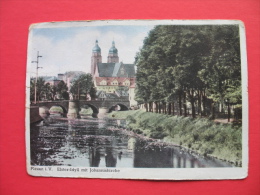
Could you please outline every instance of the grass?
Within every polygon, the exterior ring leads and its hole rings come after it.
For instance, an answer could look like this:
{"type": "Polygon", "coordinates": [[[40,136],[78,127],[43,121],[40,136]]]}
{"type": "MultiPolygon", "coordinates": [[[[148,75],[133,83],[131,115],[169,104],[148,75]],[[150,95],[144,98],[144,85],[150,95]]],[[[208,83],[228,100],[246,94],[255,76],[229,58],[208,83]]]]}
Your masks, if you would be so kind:
{"type": "Polygon", "coordinates": [[[162,114],[147,112],[140,110],[135,110],[131,111],[111,112],[108,117],[120,119],[126,119],[128,126],[131,130],[136,130],[140,131],[145,135],[152,138],[161,139],[167,142],[173,143],[197,152],[205,156],[210,156],[231,162],[237,165],[241,165],[242,161],[242,126],[234,126],[231,124],[217,124],[210,120],[203,118],[193,119],[188,117],[172,116],[162,114]]]}
{"type": "Polygon", "coordinates": [[[51,113],[63,113],[63,109],[61,107],[57,106],[52,106],[54,107],[50,107],[52,108],[48,111],[51,113]]]}
{"type": "Polygon", "coordinates": [[[135,112],[135,110],[130,110],[128,111],[114,111],[108,114],[109,119],[110,118],[121,119],[125,119],[130,115],[134,114],[135,112]]]}
{"type": "Polygon", "coordinates": [[[93,114],[93,110],[90,108],[82,108],[80,112],[79,113],[79,114],[86,115],[92,115],[93,114]]]}

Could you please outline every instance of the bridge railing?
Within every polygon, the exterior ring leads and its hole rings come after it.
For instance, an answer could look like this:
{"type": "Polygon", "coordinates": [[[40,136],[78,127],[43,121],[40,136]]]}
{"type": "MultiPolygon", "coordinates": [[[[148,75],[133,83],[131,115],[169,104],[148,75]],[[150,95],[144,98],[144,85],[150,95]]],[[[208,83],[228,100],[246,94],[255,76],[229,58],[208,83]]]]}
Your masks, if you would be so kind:
{"type": "MultiPolygon", "coordinates": [[[[83,102],[93,103],[95,102],[99,103],[104,102],[104,103],[109,102],[118,102],[116,103],[125,102],[129,102],[129,100],[128,99],[118,98],[112,98],[114,99],[110,98],[112,99],[99,100],[101,99],[95,100],[80,100],[78,101],[82,103],[83,102]]],[[[60,101],[40,101],[36,103],[36,104],[32,102],[30,105],[31,106],[37,106],[43,104],[49,103],[53,104],[57,103],[58,104],[63,103],[67,103],[71,101],[72,100],[62,100],[60,101]]]]}
{"type": "Polygon", "coordinates": [[[57,103],[64,102],[68,102],[71,100],[64,100],[58,101],[59,100],[55,101],[38,101],[37,103],[31,102],[30,106],[31,105],[35,105],[43,103],[57,103]]]}
{"type": "Polygon", "coordinates": [[[91,101],[85,100],[81,100],[79,101],[86,102],[125,102],[130,100],[126,99],[114,98],[112,99],[98,100],[89,100],[91,101]]]}

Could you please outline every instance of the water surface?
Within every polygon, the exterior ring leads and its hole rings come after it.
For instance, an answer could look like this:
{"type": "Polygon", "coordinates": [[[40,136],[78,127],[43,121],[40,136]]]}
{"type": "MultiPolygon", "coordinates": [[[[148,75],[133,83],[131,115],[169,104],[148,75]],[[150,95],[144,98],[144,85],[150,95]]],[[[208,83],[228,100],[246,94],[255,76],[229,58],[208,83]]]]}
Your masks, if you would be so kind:
{"type": "Polygon", "coordinates": [[[39,123],[31,124],[30,138],[31,144],[31,165],[54,165],[80,167],[125,167],[129,168],[133,167],[140,168],[187,168],[210,167],[231,167],[229,163],[212,158],[204,157],[180,147],[165,143],[160,140],[150,139],[146,137],[128,130],[125,123],[125,120],[107,119],[89,118],[85,119],[69,120],[65,118],[56,117],[52,116],[39,123]]]}

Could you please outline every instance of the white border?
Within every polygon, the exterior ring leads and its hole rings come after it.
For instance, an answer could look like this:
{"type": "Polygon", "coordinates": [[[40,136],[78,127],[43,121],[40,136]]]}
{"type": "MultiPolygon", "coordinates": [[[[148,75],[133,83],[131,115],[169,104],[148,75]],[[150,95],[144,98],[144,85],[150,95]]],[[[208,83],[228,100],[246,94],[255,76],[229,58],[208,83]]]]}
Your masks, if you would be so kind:
{"type": "MultiPolygon", "coordinates": [[[[30,166],[30,84],[30,73],[32,45],[31,44],[32,34],[29,30],[29,32],[27,62],[26,88],[26,117],[25,121],[26,125],[26,153],[27,157],[26,159],[27,171],[29,175],[36,176],[55,177],[100,178],[125,179],[139,179],[162,180],[201,180],[208,179],[206,180],[233,179],[242,179],[247,177],[248,173],[248,75],[247,66],[246,43],[245,27],[242,21],[236,20],[103,20],[99,21],[80,21],[58,22],[54,22],[34,24],[30,25],[30,31],[33,28],[55,28],[68,27],[91,26],[123,25],[239,25],[240,39],[241,61],[242,87],[242,106],[243,110],[242,117],[242,168],[116,168],[95,168],[98,169],[116,169],[121,171],[114,174],[114,172],[98,173],[94,172],[90,173],[89,171],[85,173],[69,171],[57,171],[56,169],[61,166],[30,166]],[[32,167],[42,168],[46,168],[46,171],[32,171],[32,167]],[[53,171],[47,171],[50,167],[53,171]]],[[[93,167],[73,167],[76,168],[83,169],[85,168],[89,170],[93,167]]],[[[74,168],[72,167],[62,166],[64,168],[74,168]]]]}

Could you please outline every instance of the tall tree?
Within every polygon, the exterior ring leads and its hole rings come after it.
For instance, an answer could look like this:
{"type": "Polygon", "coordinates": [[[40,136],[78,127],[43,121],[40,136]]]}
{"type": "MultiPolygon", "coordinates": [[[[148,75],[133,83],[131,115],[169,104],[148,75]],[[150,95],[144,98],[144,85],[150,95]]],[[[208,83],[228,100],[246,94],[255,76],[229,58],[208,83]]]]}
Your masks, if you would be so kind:
{"type": "MultiPolygon", "coordinates": [[[[39,77],[37,80],[36,89],[36,93],[37,101],[47,100],[51,99],[51,87],[49,83],[45,83],[45,81],[43,77],[39,77]]],[[[35,96],[35,78],[31,80],[30,85],[30,100],[33,101],[35,96]]]]}
{"type": "Polygon", "coordinates": [[[65,82],[63,80],[59,82],[57,86],[57,92],[59,96],[60,97],[66,100],[67,100],[69,99],[68,88],[65,82]]]}
{"type": "Polygon", "coordinates": [[[228,25],[226,26],[212,26],[210,37],[211,41],[211,47],[210,54],[204,58],[204,68],[200,71],[199,76],[207,86],[207,90],[208,96],[212,100],[213,104],[217,102],[221,103],[223,109],[224,102],[229,101],[234,104],[241,104],[241,100],[242,96],[241,91],[241,78],[240,53],[239,30],[237,25],[228,25]]]}
{"type": "Polygon", "coordinates": [[[238,27],[230,25],[226,26],[211,25],[199,26],[166,25],[164,26],[157,26],[151,31],[145,40],[142,48],[136,56],[137,74],[137,81],[136,98],[139,102],[148,103],[155,102],[156,105],[163,105],[163,112],[165,113],[165,104],[168,103],[168,114],[174,103],[178,99],[180,116],[183,109],[185,117],[187,114],[187,102],[190,102],[193,118],[197,113],[202,115],[205,114],[207,99],[211,99],[213,103],[217,101],[222,101],[228,98],[230,101],[238,103],[241,96],[239,89],[241,85],[240,68],[240,61],[238,27]]]}
{"type": "Polygon", "coordinates": [[[88,73],[89,74],[83,74],[73,80],[71,84],[71,88],[70,91],[73,95],[74,99],[79,99],[81,95],[84,95],[86,98],[88,94],[92,97],[94,97],[95,93],[94,85],[92,77],[92,75],[88,73]]]}

